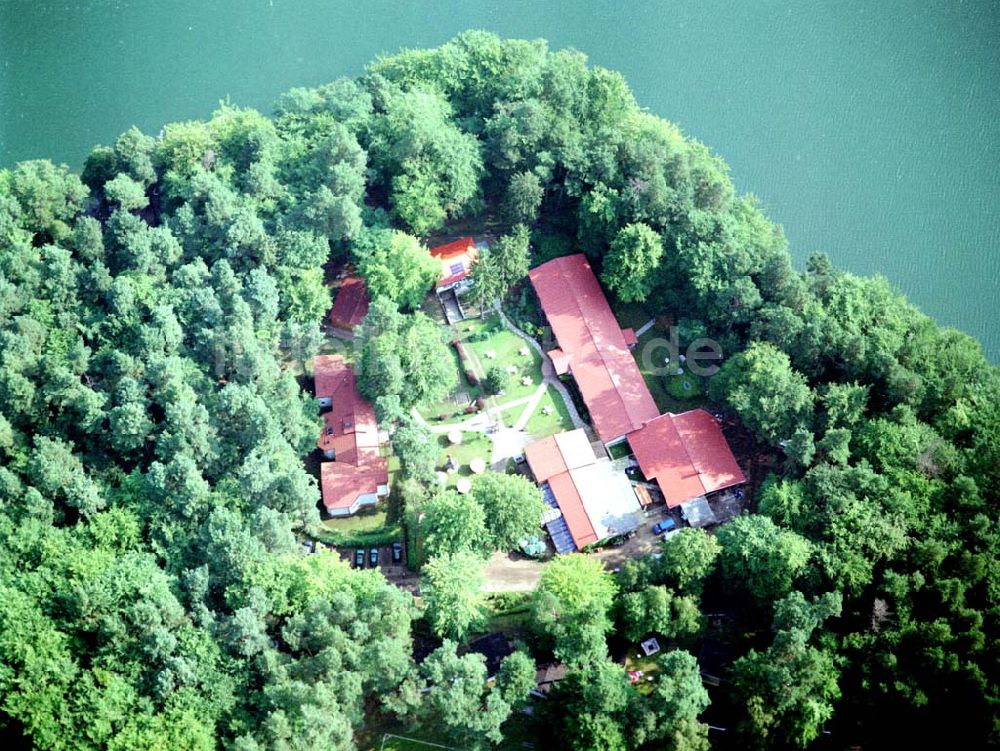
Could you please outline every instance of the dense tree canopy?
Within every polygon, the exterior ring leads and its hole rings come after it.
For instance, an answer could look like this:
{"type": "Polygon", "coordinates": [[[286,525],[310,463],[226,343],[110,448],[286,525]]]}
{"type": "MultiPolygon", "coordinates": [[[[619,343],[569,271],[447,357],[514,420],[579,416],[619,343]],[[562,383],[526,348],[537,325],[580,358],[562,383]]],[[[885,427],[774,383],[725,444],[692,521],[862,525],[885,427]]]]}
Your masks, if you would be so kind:
{"type": "Polygon", "coordinates": [[[538,534],[544,506],[538,488],[523,476],[494,473],[486,473],[474,479],[471,492],[473,499],[483,508],[487,532],[491,548],[498,550],[514,550],[526,538],[538,534]]]}

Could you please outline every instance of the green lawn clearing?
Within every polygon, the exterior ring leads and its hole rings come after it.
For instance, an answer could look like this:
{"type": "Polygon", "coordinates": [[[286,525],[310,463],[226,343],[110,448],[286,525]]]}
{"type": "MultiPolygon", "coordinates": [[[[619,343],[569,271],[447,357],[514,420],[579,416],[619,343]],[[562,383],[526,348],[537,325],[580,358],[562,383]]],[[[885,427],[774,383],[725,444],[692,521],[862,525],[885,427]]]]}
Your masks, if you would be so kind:
{"type": "Polygon", "coordinates": [[[350,517],[327,519],[321,522],[326,531],[317,536],[322,541],[340,547],[365,547],[388,544],[401,539],[401,530],[399,524],[389,521],[388,501],[384,499],[373,509],[362,511],[350,517]]]}
{"type": "Polygon", "coordinates": [[[705,393],[704,383],[702,378],[692,375],[685,366],[683,374],[665,376],[664,380],[667,393],[673,398],[680,401],[688,402],[692,400],[699,400],[705,393]]]}
{"type": "Polygon", "coordinates": [[[633,354],[649,390],[661,412],[679,413],[702,406],[707,402],[704,379],[692,375],[685,365],[683,375],[674,375],[678,366],[677,360],[665,365],[664,360],[670,353],[666,346],[652,344],[656,340],[666,341],[663,333],[653,328],[640,338],[633,354]]]}
{"type": "Polygon", "coordinates": [[[452,457],[458,465],[458,470],[448,476],[447,487],[454,487],[460,477],[470,477],[472,473],[469,467],[470,462],[475,458],[482,458],[489,469],[492,452],[492,443],[485,434],[476,432],[462,432],[462,442],[454,445],[449,443],[447,435],[443,434],[437,436],[441,450],[437,464],[437,468],[443,472],[448,455],[452,457]]]}
{"type": "Polygon", "coordinates": [[[507,370],[512,367],[516,369],[509,377],[509,383],[503,394],[496,397],[498,404],[531,395],[542,380],[540,355],[518,336],[502,327],[498,317],[493,315],[483,321],[475,320],[478,326],[470,325],[471,321],[466,321],[456,327],[463,329],[462,337],[466,345],[478,360],[483,374],[490,368],[495,366],[507,370]],[[530,383],[526,384],[522,383],[523,377],[529,377],[530,383]]]}
{"type": "Polygon", "coordinates": [[[460,384],[452,395],[438,403],[417,405],[420,413],[431,425],[448,424],[468,419],[465,409],[479,396],[485,394],[481,387],[471,385],[464,374],[468,366],[480,380],[493,365],[507,370],[511,365],[516,371],[509,374],[508,385],[503,394],[489,397],[491,407],[531,395],[542,381],[540,355],[517,336],[504,328],[496,314],[485,319],[469,318],[450,327],[451,336],[463,342],[468,356],[467,364],[463,364],[453,346],[450,351],[460,384]],[[529,377],[530,383],[522,383],[523,377],[529,377]],[[521,354],[521,349],[527,349],[527,354],[521,354]]]}
{"type": "Polygon", "coordinates": [[[654,677],[660,669],[658,658],[662,652],[647,658],[638,644],[634,644],[629,647],[626,657],[624,668],[626,672],[637,671],[642,671],[644,675],[635,685],[637,690],[640,694],[648,694],[652,692],[654,681],[646,680],[650,677],[654,677]]]}
{"type": "Polygon", "coordinates": [[[570,415],[563,400],[555,388],[549,385],[526,426],[526,432],[534,438],[538,439],[564,431],[571,430],[573,426],[570,415]],[[551,414],[545,414],[546,408],[551,408],[551,414]]]}

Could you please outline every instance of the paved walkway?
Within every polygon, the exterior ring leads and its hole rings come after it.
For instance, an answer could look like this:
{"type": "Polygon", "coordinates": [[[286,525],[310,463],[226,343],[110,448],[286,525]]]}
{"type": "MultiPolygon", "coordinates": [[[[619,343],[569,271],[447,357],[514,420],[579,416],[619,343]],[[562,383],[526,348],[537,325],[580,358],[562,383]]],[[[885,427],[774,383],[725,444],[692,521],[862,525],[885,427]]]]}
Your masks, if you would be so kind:
{"type": "Polygon", "coordinates": [[[411,409],[411,414],[416,421],[424,426],[432,433],[443,434],[456,430],[467,432],[485,432],[487,428],[499,421],[503,412],[523,405],[527,405],[534,400],[534,405],[537,406],[537,390],[533,394],[491,407],[460,422],[451,422],[440,425],[432,425],[427,422],[415,407],[411,409]]]}
{"type": "Polygon", "coordinates": [[[527,424],[537,408],[539,403],[545,394],[548,386],[547,382],[543,381],[529,398],[529,400],[521,414],[513,426],[515,430],[524,430],[527,424]]]}
{"type": "Polygon", "coordinates": [[[635,332],[637,338],[643,335],[655,325],[655,318],[652,318],[644,324],[638,329],[635,332]]]}

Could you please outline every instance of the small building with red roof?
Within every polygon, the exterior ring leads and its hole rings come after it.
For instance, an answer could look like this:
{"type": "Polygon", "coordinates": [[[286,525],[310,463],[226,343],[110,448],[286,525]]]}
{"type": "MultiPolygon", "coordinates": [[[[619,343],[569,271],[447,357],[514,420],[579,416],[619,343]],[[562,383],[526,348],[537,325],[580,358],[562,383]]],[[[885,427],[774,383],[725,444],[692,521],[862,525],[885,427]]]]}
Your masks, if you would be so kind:
{"type": "Polygon", "coordinates": [[[377,505],[379,499],[389,494],[387,461],[384,457],[378,460],[360,467],[339,461],[325,462],[321,465],[321,486],[323,502],[328,514],[334,517],[352,515],[364,507],[377,505]]]}
{"type": "Polygon", "coordinates": [[[361,323],[367,314],[369,306],[369,293],[365,282],[359,277],[353,274],[345,277],[342,281],[328,317],[329,324],[335,328],[350,332],[361,323]]]}
{"type": "Polygon", "coordinates": [[[542,519],[559,553],[570,553],[611,537],[627,533],[638,527],[641,521],[641,508],[630,482],[624,473],[616,469],[609,459],[596,457],[584,430],[577,429],[541,439],[525,447],[525,457],[548,507],[542,519]]]}
{"type": "Polygon", "coordinates": [[[675,415],[668,413],[649,421],[640,429],[629,434],[628,441],[640,469],[647,479],[656,481],[669,507],[675,507],[727,488],[744,483],[745,478],[715,418],[704,409],[697,409],[675,415]]]}
{"type": "Polygon", "coordinates": [[[330,409],[322,414],[323,427],[316,445],[328,461],[321,464],[321,491],[324,505],[331,516],[346,516],[354,513],[363,506],[376,504],[378,499],[388,494],[388,472],[386,459],[380,455],[380,443],[377,423],[373,407],[358,393],[355,371],[340,355],[322,355],[314,358],[314,376],[317,397],[322,405],[330,409]]]}
{"type": "Polygon", "coordinates": [[[439,294],[450,289],[458,292],[470,285],[472,280],[470,275],[473,267],[479,256],[479,249],[472,237],[463,237],[456,240],[430,249],[430,253],[440,264],[440,272],[435,291],[439,294]]]}
{"type": "Polygon", "coordinates": [[[594,429],[605,445],[617,443],[659,415],[659,411],[630,350],[636,341],[634,332],[620,327],[585,256],[579,254],[555,258],[531,270],[529,275],[558,346],[549,353],[557,374],[572,374],[589,412],[594,429]]]}

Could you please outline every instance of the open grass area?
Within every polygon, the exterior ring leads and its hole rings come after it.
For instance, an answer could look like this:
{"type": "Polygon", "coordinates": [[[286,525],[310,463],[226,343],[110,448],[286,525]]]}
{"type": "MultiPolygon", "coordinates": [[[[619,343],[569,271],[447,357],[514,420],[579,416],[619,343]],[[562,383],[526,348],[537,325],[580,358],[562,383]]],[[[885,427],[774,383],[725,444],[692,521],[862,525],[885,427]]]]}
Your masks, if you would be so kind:
{"type": "Polygon", "coordinates": [[[678,364],[675,360],[668,365],[663,362],[670,353],[666,346],[657,346],[653,344],[654,340],[664,340],[663,333],[654,328],[639,338],[638,344],[633,353],[638,366],[660,411],[677,413],[703,406],[707,402],[704,379],[690,374],[686,367],[683,375],[667,375],[667,373],[676,371],[678,364]]]}
{"type": "Polygon", "coordinates": [[[668,352],[665,348],[654,347],[650,344],[656,339],[662,339],[663,335],[657,329],[653,328],[641,337],[633,353],[637,364],[660,412],[673,411],[671,407],[676,401],[666,390],[662,373],[663,359],[668,352]]]}
{"type": "Polygon", "coordinates": [[[638,644],[631,644],[627,653],[624,668],[626,672],[637,671],[642,671],[644,675],[636,685],[637,691],[641,694],[648,694],[652,692],[654,682],[646,679],[655,676],[660,669],[658,658],[662,652],[647,658],[638,644]]]}
{"type": "Polygon", "coordinates": [[[667,393],[673,398],[685,402],[689,402],[700,399],[705,393],[704,379],[693,375],[684,366],[684,373],[666,376],[664,380],[667,393]]]}
{"type": "Polygon", "coordinates": [[[552,386],[548,386],[546,392],[526,425],[526,432],[534,438],[538,439],[564,431],[573,429],[573,425],[570,415],[562,398],[552,386]],[[545,415],[546,407],[551,408],[551,414],[545,415]]]}
{"type": "Polygon", "coordinates": [[[328,519],[321,522],[326,531],[317,536],[321,541],[340,547],[367,547],[388,544],[401,539],[401,528],[397,522],[390,522],[387,498],[382,500],[374,509],[365,510],[349,517],[328,519]]]}
{"type": "Polygon", "coordinates": [[[486,634],[499,631],[514,639],[525,639],[529,636],[528,627],[530,616],[531,601],[532,593],[526,592],[492,594],[487,600],[487,606],[490,614],[482,633],[486,634]]]}
{"type": "Polygon", "coordinates": [[[441,451],[437,464],[437,468],[443,471],[449,454],[458,465],[458,470],[448,476],[447,487],[454,487],[460,477],[470,477],[472,473],[468,464],[475,458],[480,458],[484,460],[489,468],[492,451],[492,444],[486,434],[474,432],[463,432],[461,444],[449,444],[447,436],[443,434],[437,436],[441,451]]]}
{"type": "Polygon", "coordinates": [[[499,402],[508,401],[531,395],[542,380],[541,369],[541,357],[519,337],[502,327],[497,316],[491,316],[484,320],[466,321],[455,328],[462,330],[461,335],[467,346],[479,361],[483,372],[494,366],[498,366],[506,370],[513,365],[517,372],[511,374],[508,386],[503,395],[496,397],[499,402]],[[522,384],[522,377],[530,377],[530,384],[522,384]]]}

